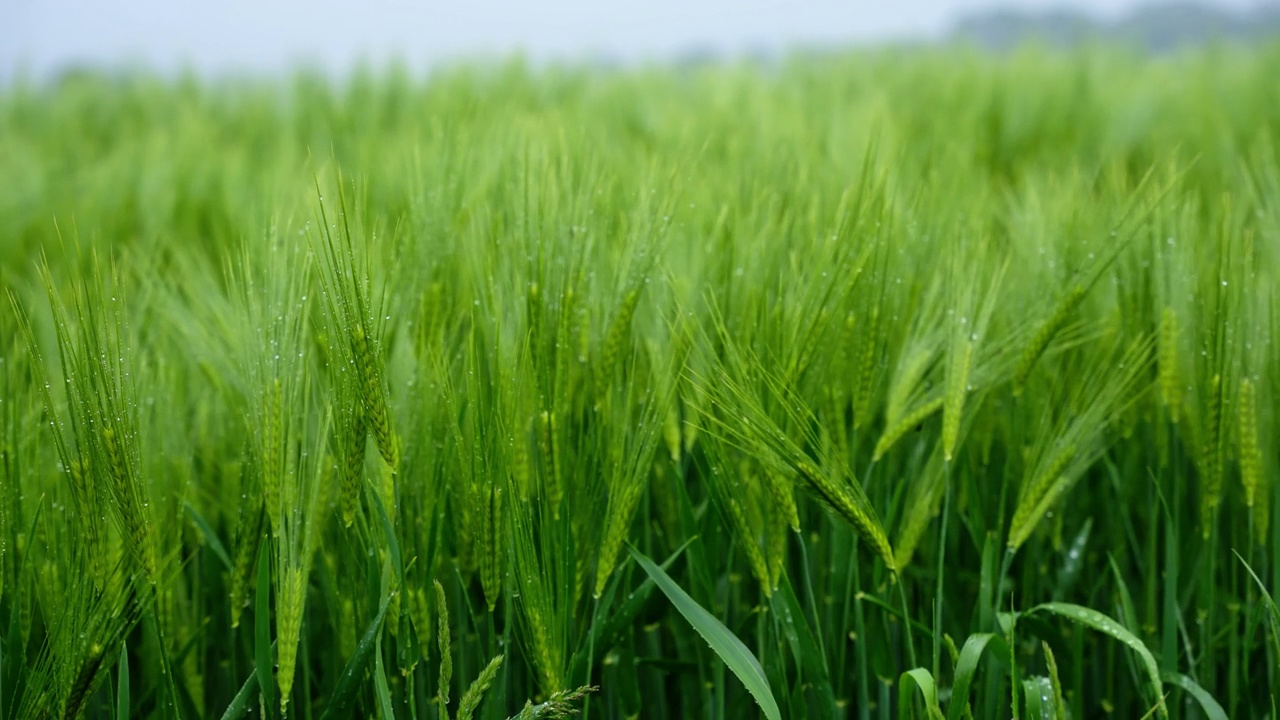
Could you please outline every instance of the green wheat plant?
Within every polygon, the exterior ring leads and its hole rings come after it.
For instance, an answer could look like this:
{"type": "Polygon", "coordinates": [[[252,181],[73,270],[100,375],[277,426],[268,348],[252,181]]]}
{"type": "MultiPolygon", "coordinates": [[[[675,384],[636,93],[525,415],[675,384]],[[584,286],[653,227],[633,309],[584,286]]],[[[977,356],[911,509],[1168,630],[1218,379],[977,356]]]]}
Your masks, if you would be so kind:
{"type": "Polygon", "coordinates": [[[1262,43],[1144,56],[1120,47],[1020,48],[999,56],[960,46],[891,48],[647,68],[476,62],[418,76],[404,67],[363,67],[340,79],[306,71],[271,79],[82,72],[0,85],[0,719],[417,718],[938,718],[1275,717],[1280,671],[1275,598],[1280,570],[1280,424],[1280,104],[1274,103],[1280,48],[1262,43]]]}

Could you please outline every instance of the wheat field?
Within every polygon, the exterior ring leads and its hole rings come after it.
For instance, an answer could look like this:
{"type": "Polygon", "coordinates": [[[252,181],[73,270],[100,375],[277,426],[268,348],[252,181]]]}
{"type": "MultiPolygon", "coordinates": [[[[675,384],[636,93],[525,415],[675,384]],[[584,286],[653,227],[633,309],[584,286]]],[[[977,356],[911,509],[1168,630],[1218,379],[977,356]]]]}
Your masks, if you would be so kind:
{"type": "Polygon", "coordinates": [[[421,79],[400,68],[263,80],[82,73],[0,89],[0,516],[0,718],[14,718],[932,718],[1275,718],[1280,689],[1280,521],[1277,496],[1280,347],[1280,47],[1212,48],[1153,58],[1105,47],[992,55],[953,47],[798,57],[782,62],[615,70],[506,64],[460,67],[421,79]]]}

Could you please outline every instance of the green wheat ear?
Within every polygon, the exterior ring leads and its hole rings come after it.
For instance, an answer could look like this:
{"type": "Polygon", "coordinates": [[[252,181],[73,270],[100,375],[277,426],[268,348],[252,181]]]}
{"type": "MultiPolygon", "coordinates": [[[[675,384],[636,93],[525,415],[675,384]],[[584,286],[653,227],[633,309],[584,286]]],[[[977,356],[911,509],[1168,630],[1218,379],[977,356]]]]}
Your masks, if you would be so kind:
{"type": "Polygon", "coordinates": [[[436,599],[438,653],[440,658],[438,681],[437,700],[441,713],[449,701],[453,670],[453,663],[451,645],[451,633],[445,593],[443,587],[438,580],[433,580],[436,599]]]}
{"type": "Polygon", "coordinates": [[[363,487],[363,478],[368,429],[362,404],[351,400],[347,405],[348,409],[344,414],[345,423],[340,426],[339,456],[341,460],[341,482],[339,496],[340,515],[345,526],[351,527],[355,520],[363,487]]]}
{"type": "Polygon", "coordinates": [[[357,322],[352,328],[351,351],[355,358],[360,378],[360,396],[369,425],[380,453],[387,465],[394,469],[399,465],[399,452],[398,441],[392,428],[378,361],[370,347],[363,325],[357,322]]]}
{"type": "Polygon", "coordinates": [[[1013,377],[1015,394],[1021,394],[1032,369],[1052,340],[1070,320],[1071,316],[1086,294],[1088,288],[1076,283],[1059,300],[1052,312],[1039,326],[1019,358],[1013,377]]]}

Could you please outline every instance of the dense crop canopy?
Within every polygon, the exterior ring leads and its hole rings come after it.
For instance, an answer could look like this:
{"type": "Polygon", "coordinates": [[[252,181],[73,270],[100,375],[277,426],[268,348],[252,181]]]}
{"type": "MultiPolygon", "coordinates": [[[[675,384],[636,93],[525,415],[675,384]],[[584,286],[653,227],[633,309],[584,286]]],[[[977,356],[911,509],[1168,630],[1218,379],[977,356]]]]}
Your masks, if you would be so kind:
{"type": "Polygon", "coordinates": [[[950,48],[797,59],[778,64],[615,71],[500,68],[447,71],[420,82],[398,72],[264,82],[79,75],[0,90],[0,279],[11,300],[0,311],[0,717],[564,717],[927,717],[1267,717],[1280,686],[1278,462],[1280,379],[1280,52],[1224,49],[1151,59],[1105,50],[991,56],[950,48]]]}

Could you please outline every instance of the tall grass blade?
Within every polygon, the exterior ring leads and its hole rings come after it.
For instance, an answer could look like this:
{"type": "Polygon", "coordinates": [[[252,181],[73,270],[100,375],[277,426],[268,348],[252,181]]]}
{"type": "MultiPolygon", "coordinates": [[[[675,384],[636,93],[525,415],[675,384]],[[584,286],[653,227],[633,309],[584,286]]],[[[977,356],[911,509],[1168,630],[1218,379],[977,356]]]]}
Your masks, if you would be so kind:
{"type": "Polygon", "coordinates": [[[116,716],[117,720],[130,718],[131,700],[128,651],[126,643],[122,643],[117,668],[118,676],[116,694],[116,716]]]}
{"type": "Polygon", "coordinates": [[[646,556],[633,547],[629,547],[630,554],[668,598],[677,610],[704,639],[716,654],[744,685],[769,720],[781,720],[781,712],[758,660],[744,644],[716,618],[679,587],[671,577],[646,556]]]}
{"type": "Polygon", "coordinates": [[[931,720],[943,720],[943,716],[938,703],[938,691],[932,674],[924,668],[916,668],[903,673],[899,680],[899,720],[909,720],[915,715],[912,711],[912,689],[918,690],[924,704],[927,717],[931,720]]]}
{"type": "Polygon", "coordinates": [[[234,570],[230,557],[221,541],[206,519],[199,512],[194,506],[186,501],[184,508],[199,531],[204,541],[217,558],[221,561],[225,569],[229,571],[234,570]]]}
{"type": "Polygon", "coordinates": [[[960,720],[969,714],[969,698],[982,656],[990,649],[1000,661],[1007,665],[1012,659],[1006,642],[1001,636],[990,633],[979,633],[969,636],[961,648],[958,661],[955,667],[953,685],[948,703],[947,720],[960,720]]]}
{"type": "Polygon", "coordinates": [[[229,705],[222,715],[220,720],[238,720],[250,713],[253,707],[253,701],[257,695],[259,685],[256,665],[249,673],[229,705]]]}
{"type": "Polygon", "coordinates": [[[1049,678],[1037,676],[1023,679],[1023,696],[1025,700],[1028,720],[1055,720],[1057,716],[1052,694],[1052,687],[1049,678]]]}
{"type": "Polygon", "coordinates": [[[1187,692],[1197,703],[1208,720],[1227,720],[1228,715],[1221,705],[1202,687],[1191,678],[1181,673],[1167,672],[1162,674],[1163,681],[1187,692]]]}
{"type": "MultiPolygon", "coordinates": [[[[595,666],[624,638],[625,633],[633,627],[652,594],[656,582],[647,575],[645,580],[623,600],[621,607],[603,616],[594,617],[588,636],[581,649],[572,659],[570,677],[577,678],[585,675],[588,664],[595,666]]],[[[684,542],[658,566],[665,572],[697,538],[693,537],[684,542]]]]}
{"type": "Polygon", "coordinates": [[[837,710],[826,657],[817,642],[788,578],[785,574],[780,579],[778,588],[771,599],[774,614],[791,649],[793,656],[803,673],[806,685],[812,685],[824,717],[836,717],[837,710]]]}
{"type": "Polygon", "coordinates": [[[1168,711],[1163,699],[1163,693],[1159,668],[1153,655],[1143,642],[1125,627],[1108,616],[1095,610],[1070,603],[1046,603],[1034,607],[1021,614],[1028,615],[1045,612],[1067,619],[1109,636],[1127,646],[1139,659],[1141,669],[1149,684],[1149,688],[1157,700],[1156,710],[1161,717],[1168,717],[1168,711]]]}
{"type": "Polygon", "coordinates": [[[356,650],[343,669],[335,690],[321,716],[321,720],[336,720],[343,718],[352,717],[352,707],[356,700],[371,655],[379,644],[382,628],[392,596],[388,593],[383,599],[377,613],[360,640],[356,650]]]}
{"type": "Polygon", "coordinates": [[[380,717],[384,720],[396,720],[392,707],[390,692],[382,657],[381,633],[376,639],[373,653],[375,665],[374,670],[374,682],[375,696],[380,717]]]}

